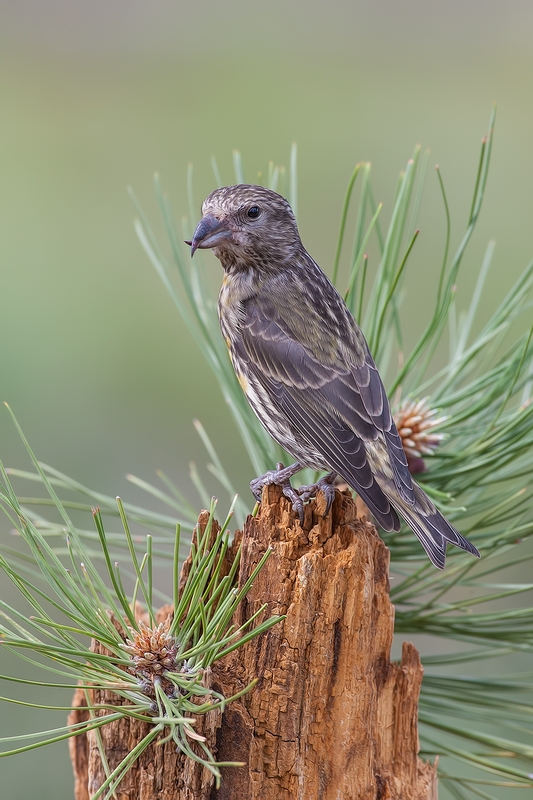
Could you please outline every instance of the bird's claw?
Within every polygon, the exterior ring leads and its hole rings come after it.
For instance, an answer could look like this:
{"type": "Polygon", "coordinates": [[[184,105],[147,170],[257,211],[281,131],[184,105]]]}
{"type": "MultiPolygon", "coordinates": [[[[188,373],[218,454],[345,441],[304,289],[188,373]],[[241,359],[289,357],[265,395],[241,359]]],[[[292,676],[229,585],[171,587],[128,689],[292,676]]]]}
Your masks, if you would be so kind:
{"type": "Polygon", "coordinates": [[[292,487],[290,480],[293,475],[301,469],[301,466],[297,463],[285,468],[281,462],[277,462],[275,470],[269,470],[263,475],[255,479],[250,482],[250,488],[255,498],[260,502],[264,486],[271,485],[276,485],[280,486],[284,495],[291,501],[294,511],[298,514],[301,524],[303,524],[304,514],[303,503],[298,491],[292,487]]]}
{"type": "Polygon", "coordinates": [[[302,486],[298,488],[298,493],[302,501],[305,502],[315,497],[318,491],[321,491],[326,501],[326,508],[323,517],[327,516],[330,510],[335,497],[335,489],[334,482],[336,477],[336,473],[329,473],[329,474],[319,479],[315,484],[302,486]]]}
{"type": "Polygon", "coordinates": [[[264,474],[252,480],[249,485],[252,492],[257,501],[261,502],[263,488],[268,485],[283,485],[285,476],[281,473],[284,471],[284,466],[281,462],[277,462],[275,470],[269,470],[264,474]]]}
{"type": "Polygon", "coordinates": [[[280,479],[278,476],[282,470],[270,470],[262,476],[251,481],[250,486],[252,492],[257,501],[261,502],[263,487],[269,485],[278,485],[282,490],[283,494],[292,504],[293,510],[298,514],[301,524],[303,524],[304,518],[304,505],[298,491],[291,486],[290,478],[280,479]]]}
{"type": "Polygon", "coordinates": [[[281,487],[284,495],[292,504],[293,511],[295,511],[298,515],[301,525],[303,525],[304,519],[304,502],[299,494],[299,490],[294,489],[288,479],[286,483],[281,487]]]}
{"type": "Polygon", "coordinates": [[[275,470],[271,470],[250,482],[250,488],[256,500],[260,502],[264,486],[276,484],[281,487],[283,494],[292,504],[293,510],[297,513],[302,525],[304,521],[304,503],[316,496],[317,491],[321,491],[326,501],[326,507],[323,517],[327,516],[331,508],[335,495],[334,481],[337,473],[331,473],[319,479],[315,484],[302,486],[296,489],[291,485],[290,478],[301,468],[298,463],[285,468],[282,463],[278,462],[275,470]]]}

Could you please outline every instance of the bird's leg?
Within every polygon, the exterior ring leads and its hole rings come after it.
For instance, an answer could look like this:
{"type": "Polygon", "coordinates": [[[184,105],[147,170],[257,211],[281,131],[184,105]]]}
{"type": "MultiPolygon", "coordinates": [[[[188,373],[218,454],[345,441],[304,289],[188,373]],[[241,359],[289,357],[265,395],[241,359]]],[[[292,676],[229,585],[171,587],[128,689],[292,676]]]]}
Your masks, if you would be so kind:
{"type": "Polygon", "coordinates": [[[283,493],[292,503],[293,508],[298,514],[302,525],[304,520],[303,503],[299,491],[295,490],[290,483],[290,479],[303,468],[301,464],[297,462],[287,467],[280,462],[278,462],[275,470],[270,470],[263,475],[255,479],[250,482],[250,488],[256,500],[261,501],[262,491],[263,487],[269,485],[277,485],[281,487],[283,493]]]}
{"type": "Polygon", "coordinates": [[[315,484],[299,487],[298,493],[302,501],[305,502],[316,496],[317,491],[319,490],[323,493],[326,503],[326,509],[324,513],[324,518],[329,512],[335,496],[335,488],[334,483],[337,476],[337,472],[331,472],[318,480],[315,484]]]}

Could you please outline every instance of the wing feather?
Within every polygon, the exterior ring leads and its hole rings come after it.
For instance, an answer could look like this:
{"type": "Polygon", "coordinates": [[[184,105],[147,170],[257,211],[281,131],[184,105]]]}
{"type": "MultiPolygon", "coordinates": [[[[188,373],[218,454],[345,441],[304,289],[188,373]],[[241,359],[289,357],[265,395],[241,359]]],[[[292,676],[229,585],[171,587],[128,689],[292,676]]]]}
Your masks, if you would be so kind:
{"type": "Polygon", "coordinates": [[[280,314],[284,307],[273,303],[271,297],[264,303],[256,296],[246,302],[246,314],[235,347],[237,357],[246,364],[254,380],[260,383],[278,409],[284,414],[296,433],[313,449],[321,453],[329,466],[343,476],[362,496],[385,529],[399,529],[398,517],[379,485],[368,461],[365,443],[381,439],[385,444],[395,485],[405,503],[414,503],[413,486],[402,445],[392,419],[386,393],[365,341],[350,317],[346,316],[346,329],[342,338],[343,348],[338,347],[332,357],[331,350],[306,347],[292,329],[290,316],[280,314]],[[353,358],[349,358],[350,351],[345,342],[352,342],[353,358]]]}
{"type": "Polygon", "coordinates": [[[300,435],[309,442],[312,447],[320,452],[331,469],[340,474],[358,493],[371,510],[384,530],[400,530],[399,519],[394,509],[374,477],[367,458],[364,442],[352,431],[347,430],[345,426],[335,429],[333,420],[322,412],[317,414],[316,408],[311,407],[301,398],[296,398],[285,387],[277,386],[277,394],[280,399],[280,406],[287,418],[300,435]]]}

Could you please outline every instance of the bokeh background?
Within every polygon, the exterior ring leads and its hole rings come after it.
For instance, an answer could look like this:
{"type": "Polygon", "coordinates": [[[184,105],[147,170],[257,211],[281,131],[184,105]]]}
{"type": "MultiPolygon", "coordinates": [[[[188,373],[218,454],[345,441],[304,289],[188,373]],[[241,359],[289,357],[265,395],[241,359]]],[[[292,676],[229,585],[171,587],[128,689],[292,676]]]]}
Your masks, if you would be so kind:
{"type": "MultiPolygon", "coordinates": [[[[233,182],[232,149],[241,151],[247,180],[265,172],[269,161],[287,165],[292,141],[298,143],[300,228],[307,247],[326,270],[331,266],[345,186],[356,161],[371,160],[376,198],[391,210],[398,174],[418,143],[431,148],[430,165],[439,162],[448,191],[455,244],[466,224],[481,140],[494,102],[499,106],[488,195],[462,280],[466,297],[489,238],[498,243],[485,304],[495,303],[533,255],[533,5],[519,0],[395,0],[271,0],[264,4],[233,0],[0,0],[0,399],[9,401],[40,459],[104,493],[139,500],[125,476],[130,471],[150,481],[161,467],[196,501],[188,475],[188,463],[207,461],[191,420],[200,417],[243,493],[252,475],[232,421],[208,369],[136,239],[133,229],[134,209],[125,189],[131,185],[163,240],[151,179],[158,170],[179,217],[187,213],[187,168],[193,162],[196,205],[215,185],[210,160],[215,155],[225,182],[233,182]]],[[[1,796],[15,800],[72,798],[72,780],[65,745],[0,762],[1,796]]],[[[424,291],[432,286],[444,238],[444,218],[435,174],[430,170],[409,301],[414,312],[424,308],[424,291]]],[[[12,733],[62,724],[62,716],[1,706],[0,729],[12,733]]],[[[6,411],[0,410],[0,458],[10,466],[29,466],[6,411]]],[[[206,259],[215,284],[220,278],[219,264],[210,254],[206,259]]],[[[7,658],[0,651],[0,673],[8,671],[7,658]]],[[[43,691],[43,702],[62,702],[43,691]]]]}

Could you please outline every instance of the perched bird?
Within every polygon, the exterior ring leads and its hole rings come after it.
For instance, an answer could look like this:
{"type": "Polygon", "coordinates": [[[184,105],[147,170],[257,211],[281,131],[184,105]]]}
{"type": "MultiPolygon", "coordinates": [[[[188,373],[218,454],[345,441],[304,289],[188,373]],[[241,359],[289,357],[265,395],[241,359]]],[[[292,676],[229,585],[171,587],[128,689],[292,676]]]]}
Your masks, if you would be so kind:
{"type": "Polygon", "coordinates": [[[479,557],[478,550],[449,523],[412,478],[382,382],[363,334],[336,289],[304,248],[291,207],[281,195],[260,186],[238,185],[214,190],[202,204],[202,217],[190,243],[192,256],[197,249],[212,249],[225,271],[218,303],[220,324],[237,377],[255,414],[272,437],[297,460],[286,468],[281,465],[250,482],[251,490],[259,501],[265,484],[278,484],[303,519],[303,502],[322,490],[329,511],[334,495],[334,481],[337,474],[360,495],[384,531],[400,530],[399,514],[417,535],[433,564],[442,569],[445,565],[447,541],[479,557]],[[293,488],[289,479],[305,466],[329,472],[314,485],[293,488]]]}

